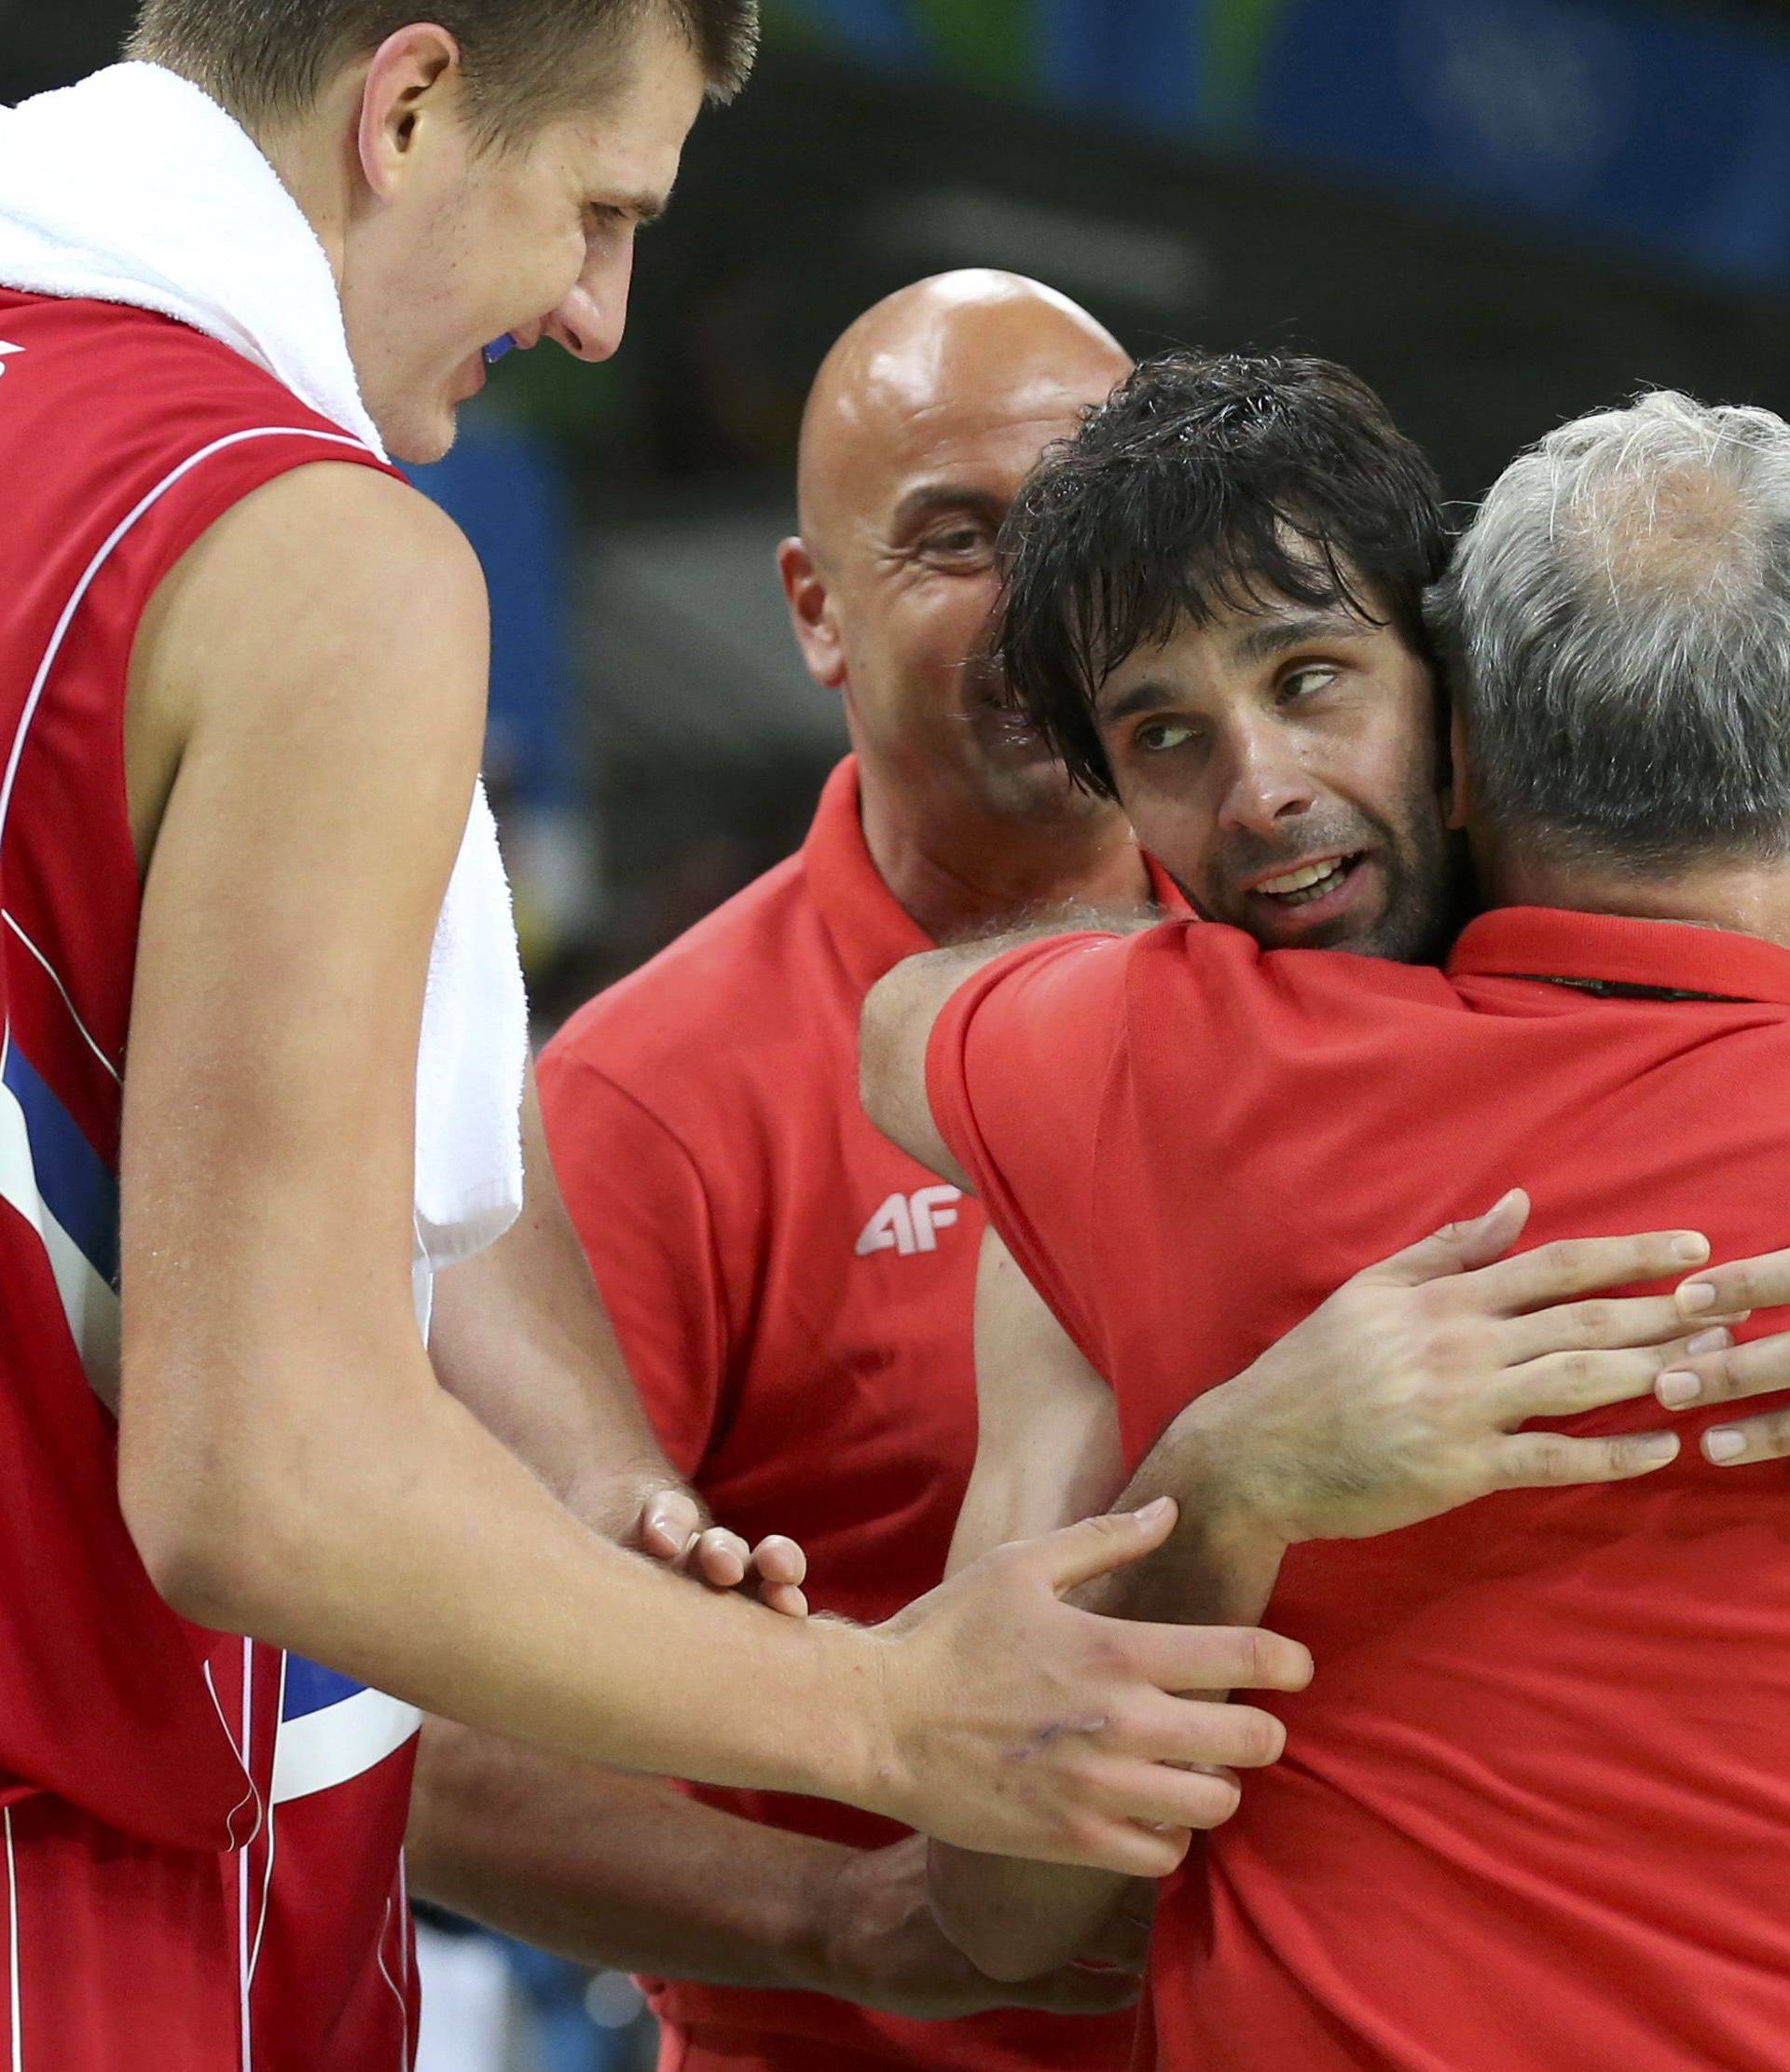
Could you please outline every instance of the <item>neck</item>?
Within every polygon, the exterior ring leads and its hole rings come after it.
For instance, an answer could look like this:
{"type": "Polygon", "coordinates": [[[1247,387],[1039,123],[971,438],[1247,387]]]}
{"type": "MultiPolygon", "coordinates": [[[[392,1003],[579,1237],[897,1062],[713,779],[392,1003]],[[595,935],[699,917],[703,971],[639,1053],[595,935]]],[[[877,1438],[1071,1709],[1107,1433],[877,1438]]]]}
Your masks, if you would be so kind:
{"type": "Polygon", "coordinates": [[[1790,862],[1728,861],[1655,875],[1590,867],[1575,868],[1514,854],[1498,859],[1488,876],[1494,905],[1528,905],[1725,930],[1790,946],[1790,862]]]}
{"type": "Polygon", "coordinates": [[[250,133],[322,243],[339,292],[344,283],[351,184],[344,167],[331,163],[329,153],[318,147],[316,125],[290,125],[250,133]]]}
{"type": "Polygon", "coordinates": [[[934,940],[943,943],[972,938],[1022,914],[1046,912],[1073,903],[1128,907],[1143,905],[1151,898],[1149,874],[1126,823],[1116,809],[1070,814],[1038,822],[1000,820],[967,809],[959,816],[915,813],[902,790],[880,780],[871,767],[861,762],[861,820],[868,851],[887,887],[912,919],[934,940]]]}

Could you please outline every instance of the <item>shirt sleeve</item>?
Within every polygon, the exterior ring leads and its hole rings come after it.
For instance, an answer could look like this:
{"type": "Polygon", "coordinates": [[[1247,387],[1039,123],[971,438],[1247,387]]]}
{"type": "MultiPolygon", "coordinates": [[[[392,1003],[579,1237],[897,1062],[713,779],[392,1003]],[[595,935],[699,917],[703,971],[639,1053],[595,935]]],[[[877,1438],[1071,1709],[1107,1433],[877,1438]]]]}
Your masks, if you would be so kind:
{"type": "Polygon", "coordinates": [[[715,1430],[728,1374],[730,1338],[720,1277],[712,1209],[700,1170],[681,1140],[655,1114],[588,1060],[549,1044],[537,1071],[544,1120],[555,1173],[643,1404],[672,1465],[687,1479],[696,1477],[715,1430]]]}
{"type": "Polygon", "coordinates": [[[1128,938],[1084,934],[1028,944],[983,968],[951,997],[936,1020],[927,1049],[927,1087],[934,1122],[1022,1268],[1086,1355],[1099,1366],[1101,1354],[1091,1305],[1093,1181],[1104,1100],[1124,1029],[1128,938]]]}

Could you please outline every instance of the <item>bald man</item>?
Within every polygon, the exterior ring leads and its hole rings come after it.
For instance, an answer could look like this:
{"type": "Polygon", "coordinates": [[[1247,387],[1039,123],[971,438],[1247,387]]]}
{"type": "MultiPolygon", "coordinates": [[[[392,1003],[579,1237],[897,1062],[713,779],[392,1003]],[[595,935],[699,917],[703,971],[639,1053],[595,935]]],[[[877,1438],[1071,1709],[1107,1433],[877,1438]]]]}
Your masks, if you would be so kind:
{"type": "MultiPolygon", "coordinates": [[[[542,1096],[553,1161],[637,1383],[673,1462],[736,1530],[793,1532],[808,1548],[815,1606],[870,1623],[888,1617],[940,1580],[976,1447],[971,1320],[981,1209],[879,1136],[858,1104],[857,1029],[863,994],[905,955],[1077,897],[1137,905],[1152,883],[1118,809],[1071,787],[1057,764],[1004,713],[987,652],[1001,517],[1046,442],[1067,435],[1129,369],[1125,353],[1085,312],[1035,282],[978,270],[928,280],[881,302],[846,332],[819,371],[801,435],[798,534],[778,559],[799,647],[816,683],[842,698],[853,752],[831,776],[804,849],[572,1019],[541,1061],[542,1096]]],[[[703,1791],[561,1767],[444,1729],[426,1737],[410,1844],[414,1886],[466,1913],[581,1959],[679,1981],[654,1991],[666,2035],[660,2072],[834,2072],[895,2064],[977,2072],[1122,2066],[1129,2060],[1128,1973],[1070,1970],[1025,1987],[993,1985],[943,1940],[925,1900],[923,1845],[883,1820],[813,1801],[703,1791]]],[[[1093,1955],[1136,1963],[1123,1933],[1093,1955]]]]}

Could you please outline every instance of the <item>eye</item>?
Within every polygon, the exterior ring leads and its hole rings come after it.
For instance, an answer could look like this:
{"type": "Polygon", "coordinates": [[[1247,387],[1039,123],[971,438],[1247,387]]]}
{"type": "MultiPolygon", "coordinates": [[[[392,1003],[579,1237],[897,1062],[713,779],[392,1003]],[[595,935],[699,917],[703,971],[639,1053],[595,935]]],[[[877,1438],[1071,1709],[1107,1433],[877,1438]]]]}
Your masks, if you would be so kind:
{"type": "Polygon", "coordinates": [[[929,533],[922,544],[925,552],[951,559],[961,559],[985,551],[989,544],[987,532],[982,526],[966,520],[953,523],[929,533]]]}
{"type": "Polygon", "coordinates": [[[1283,698],[1294,701],[1315,695],[1335,682],[1340,672],[1330,665],[1315,665],[1301,669],[1283,678],[1277,687],[1278,693],[1283,698]]]}
{"type": "Polygon", "coordinates": [[[1146,722],[1136,729],[1132,738],[1134,746],[1140,753],[1150,755],[1167,753],[1188,744],[1193,738],[1192,729],[1181,723],[1166,719],[1158,719],[1146,722]]]}

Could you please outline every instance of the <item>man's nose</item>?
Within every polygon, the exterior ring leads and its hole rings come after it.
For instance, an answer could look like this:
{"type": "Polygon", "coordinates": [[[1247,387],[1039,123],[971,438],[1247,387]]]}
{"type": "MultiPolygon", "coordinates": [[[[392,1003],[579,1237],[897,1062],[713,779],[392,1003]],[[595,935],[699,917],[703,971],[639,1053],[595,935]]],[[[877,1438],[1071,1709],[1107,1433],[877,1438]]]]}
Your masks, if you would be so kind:
{"type": "Polygon", "coordinates": [[[576,357],[592,364],[605,361],[616,352],[624,337],[631,280],[632,249],[631,240],[626,256],[587,269],[546,321],[545,333],[576,357]]]}
{"type": "Polygon", "coordinates": [[[1281,822],[1311,809],[1315,802],[1315,787],[1297,758],[1271,740],[1250,736],[1236,744],[1219,808],[1219,824],[1223,831],[1243,831],[1265,836],[1277,833],[1281,822]]]}

